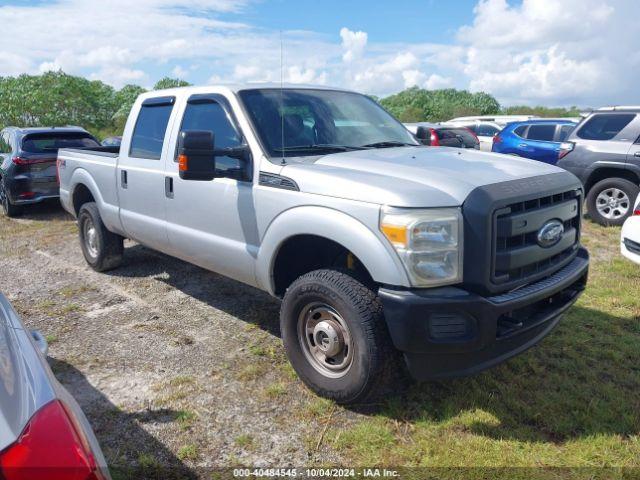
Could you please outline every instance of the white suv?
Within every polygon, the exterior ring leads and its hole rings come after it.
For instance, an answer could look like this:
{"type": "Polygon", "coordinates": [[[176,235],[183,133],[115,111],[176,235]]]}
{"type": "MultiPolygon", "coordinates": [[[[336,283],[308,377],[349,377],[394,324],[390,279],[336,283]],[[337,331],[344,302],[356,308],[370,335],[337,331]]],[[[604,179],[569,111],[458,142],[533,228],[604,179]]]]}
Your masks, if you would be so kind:
{"type": "Polygon", "coordinates": [[[636,201],[633,213],[625,222],[622,229],[621,238],[621,254],[636,263],[640,264],[640,194],[636,201]]]}

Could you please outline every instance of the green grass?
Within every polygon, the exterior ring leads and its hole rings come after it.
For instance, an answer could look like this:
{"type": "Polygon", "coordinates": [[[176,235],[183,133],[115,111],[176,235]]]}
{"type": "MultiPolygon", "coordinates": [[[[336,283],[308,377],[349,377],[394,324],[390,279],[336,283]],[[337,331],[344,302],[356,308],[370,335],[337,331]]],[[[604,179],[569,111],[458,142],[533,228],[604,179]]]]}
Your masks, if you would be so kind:
{"type": "MultiPolygon", "coordinates": [[[[372,415],[367,416],[346,431],[331,430],[329,438],[348,464],[444,467],[640,467],[640,268],[618,255],[620,228],[603,229],[585,220],[584,242],[593,254],[588,288],[580,300],[568,313],[554,332],[536,347],[504,364],[474,377],[415,385],[403,396],[390,399],[372,415]]],[[[522,471],[523,479],[531,473],[530,469],[522,471]]]]}
{"type": "Polygon", "coordinates": [[[190,460],[194,461],[198,459],[200,452],[198,446],[194,444],[189,444],[179,448],[177,455],[180,460],[190,460]]]}
{"type": "Polygon", "coordinates": [[[243,448],[247,448],[251,446],[253,444],[254,440],[252,436],[248,434],[242,434],[235,438],[235,443],[238,447],[243,448]]]}

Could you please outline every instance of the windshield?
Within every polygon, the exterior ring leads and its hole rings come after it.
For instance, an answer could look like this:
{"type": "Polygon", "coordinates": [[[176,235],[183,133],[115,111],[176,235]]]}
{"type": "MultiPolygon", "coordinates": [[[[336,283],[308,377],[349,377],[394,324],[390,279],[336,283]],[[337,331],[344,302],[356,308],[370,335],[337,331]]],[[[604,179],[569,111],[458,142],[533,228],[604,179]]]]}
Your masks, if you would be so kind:
{"type": "Polygon", "coordinates": [[[419,144],[403,125],[396,120],[375,102],[366,96],[356,93],[327,90],[295,89],[256,89],[240,91],[240,96],[263,144],[271,157],[315,155],[353,149],[378,148],[419,144]]]}

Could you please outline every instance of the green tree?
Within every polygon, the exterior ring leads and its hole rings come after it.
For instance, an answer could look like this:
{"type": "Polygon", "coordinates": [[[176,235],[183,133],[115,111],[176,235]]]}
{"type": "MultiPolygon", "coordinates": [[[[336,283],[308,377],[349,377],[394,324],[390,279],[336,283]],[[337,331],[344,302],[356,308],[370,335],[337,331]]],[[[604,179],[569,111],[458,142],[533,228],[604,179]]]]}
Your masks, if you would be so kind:
{"type": "Polygon", "coordinates": [[[537,106],[533,107],[519,105],[521,106],[512,106],[503,108],[503,113],[509,115],[534,115],[542,117],[579,117],[582,110],[575,106],[567,108],[561,107],[553,107],[537,106]]]}
{"type": "Polygon", "coordinates": [[[131,109],[135,101],[139,95],[146,92],[146,90],[139,86],[130,84],[125,86],[116,93],[116,101],[118,108],[112,116],[112,121],[114,129],[114,133],[118,134],[122,134],[131,109]]]}
{"type": "Polygon", "coordinates": [[[0,125],[33,126],[48,125],[46,126],[81,125],[90,128],[101,128],[111,122],[111,118],[116,108],[115,92],[113,88],[99,81],[90,81],[86,79],[69,75],[60,71],[47,73],[38,76],[22,75],[18,77],[8,77],[0,79],[0,96],[2,103],[0,110],[0,125]]]}
{"type": "Polygon", "coordinates": [[[471,93],[465,90],[448,89],[432,90],[426,90],[415,86],[398,93],[382,99],[380,103],[403,122],[430,121],[436,122],[448,120],[454,117],[466,115],[479,115],[494,114],[500,112],[500,105],[494,97],[484,92],[471,93]]]}
{"type": "Polygon", "coordinates": [[[169,77],[164,77],[155,84],[153,88],[154,90],[158,90],[172,88],[190,86],[191,84],[184,80],[171,78],[169,77]]]}

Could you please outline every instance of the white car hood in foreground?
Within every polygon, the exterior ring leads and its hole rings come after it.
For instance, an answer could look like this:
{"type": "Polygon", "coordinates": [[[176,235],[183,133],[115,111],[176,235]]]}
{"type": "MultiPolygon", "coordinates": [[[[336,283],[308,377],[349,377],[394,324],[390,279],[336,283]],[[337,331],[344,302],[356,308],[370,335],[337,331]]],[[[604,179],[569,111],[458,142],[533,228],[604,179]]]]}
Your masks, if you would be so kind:
{"type": "Polygon", "coordinates": [[[290,163],[282,169],[281,174],[294,180],[303,192],[311,193],[387,205],[406,207],[435,207],[460,206],[472,190],[479,186],[521,179],[564,171],[559,168],[545,163],[505,155],[443,147],[399,147],[365,150],[326,155],[305,163],[290,163]]]}

